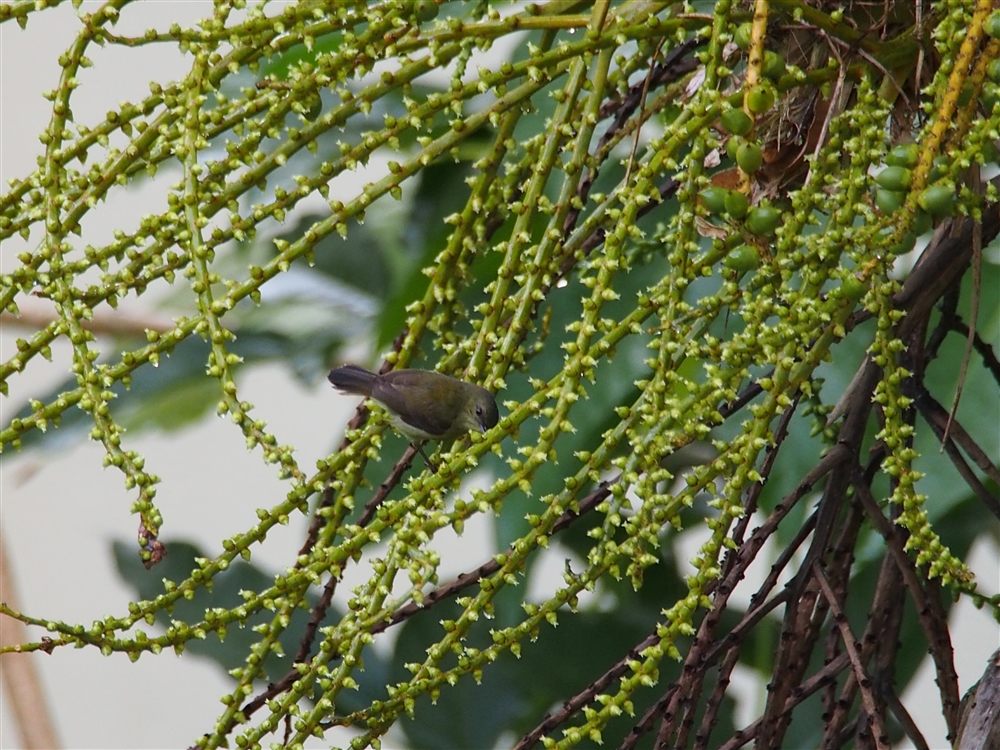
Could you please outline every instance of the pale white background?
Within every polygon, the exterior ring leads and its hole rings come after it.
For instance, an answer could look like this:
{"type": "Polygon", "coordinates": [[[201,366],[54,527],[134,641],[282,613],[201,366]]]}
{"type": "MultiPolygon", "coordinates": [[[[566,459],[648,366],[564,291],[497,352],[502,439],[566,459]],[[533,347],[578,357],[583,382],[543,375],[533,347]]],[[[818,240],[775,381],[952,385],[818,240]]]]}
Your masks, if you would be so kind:
{"type": "MultiPolygon", "coordinates": [[[[97,444],[81,444],[51,452],[7,453],[0,457],[0,524],[24,612],[88,625],[91,619],[125,612],[130,593],[120,582],[108,547],[111,539],[134,540],[136,520],[128,511],[134,493],[125,493],[119,472],[100,468],[104,450],[97,444]]],[[[104,658],[90,648],[36,657],[61,742],[68,748],[188,747],[217,717],[230,680],[213,665],[189,656],[145,656],[134,665],[122,654],[104,658]]],[[[255,524],[255,508],[272,506],[284,495],[284,484],[245,447],[242,435],[225,420],[211,418],[175,434],[133,436],[129,445],[146,457],[148,468],[164,478],[158,500],[171,536],[193,539],[214,554],[216,541],[255,524]]],[[[40,93],[56,85],[59,69],[54,60],[71,42],[79,25],[69,3],[33,18],[25,32],[12,22],[0,25],[0,179],[28,175],[43,148],[36,138],[49,120],[49,104],[40,93]]],[[[295,445],[300,463],[307,470],[332,449],[355,403],[333,395],[324,383],[306,389],[277,365],[253,369],[241,376],[242,398],[253,402],[281,443],[295,445]]],[[[157,46],[128,51],[91,49],[95,67],[81,74],[87,97],[76,97],[74,111],[78,123],[95,123],[120,100],[140,101],[151,78],[163,82],[183,76],[188,63],[172,46],[157,46]]],[[[990,653],[999,645],[996,624],[964,602],[956,611],[956,657],[963,692],[978,678],[990,653]]],[[[184,24],[211,12],[211,4],[202,0],[150,0],[126,7],[118,32],[128,35],[170,19],[184,24]]],[[[0,398],[1,422],[21,407],[28,396],[40,393],[66,376],[68,349],[56,346],[54,364],[35,363],[25,375],[10,382],[10,398],[0,398]]],[[[162,182],[140,187],[97,213],[98,220],[85,226],[85,240],[97,244],[107,239],[111,218],[162,210],[162,182]]],[[[932,668],[925,664],[917,685],[903,698],[934,747],[946,747],[932,668]]],[[[278,569],[300,546],[305,520],[293,517],[290,526],[269,536],[267,545],[255,551],[255,561],[278,569]]],[[[449,552],[443,575],[460,571],[463,560],[480,560],[489,544],[487,522],[476,522],[449,552]]],[[[0,748],[20,748],[20,739],[0,696],[0,748]]],[[[997,548],[984,545],[976,551],[972,566],[979,571],[997,569],[997,548]]],[[[4,325],[0,331],[0,357],[6,360],[14,352],[15,326],[4,325]]],[[[0,262],[7,271],[22,247],[14,240],[1,249],[0,262]]],[[[564,554],[553,551],[552,575],[560,576],[564,554]]],[[[981,584],[986,593],[996,592],[1000,573],[981,584]]],[[[329,736],[328,743],[343,743],[346,737],[329,736]]],[[[98,4],[85,1],[83,10],[93,10],[98,4]]],[[[751,697],[756,688],[742,680],[751,697]]],[[[144,299],[137,309],[149,309],[144,299]]]]}

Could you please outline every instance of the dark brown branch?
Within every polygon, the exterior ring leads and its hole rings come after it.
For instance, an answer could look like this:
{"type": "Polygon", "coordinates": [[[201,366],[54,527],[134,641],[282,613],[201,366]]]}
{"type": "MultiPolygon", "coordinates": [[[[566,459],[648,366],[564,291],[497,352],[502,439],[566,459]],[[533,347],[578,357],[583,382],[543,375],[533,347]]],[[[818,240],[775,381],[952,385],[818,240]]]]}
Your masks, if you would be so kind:
{"type": "MultiPolygon", "coordinates": [[[[530,747],[589,703],[607,685],[603,682],[609,678],[614,679],[621,674],[633,652],[639,653],[645,648],[660,640],[653,634],[632,649],[630,653],[597,680],[564,704],[561,710],[550,716],[523,737],[515,747],[520,750],[530,747]]],[[[741,563],[728,563],[729,571],[721,584],[713,588],[730,591],[742,577],[760,548],[777,527],[780,521],[809,490],[814,482],[819,480],[825,471],[813,471],[777,508],[764,526],[756,530],[743,548],[750,550],[740,556],[741,563]]],[[[630,747],[647,731],[651,721],[660,713],[651,710],[645,731],[642,727],[642,722],[632,730],[622,747],[630,747]]],[[[793,412],[791,407],[779,427],[776,441],[783,440],[787,426],[793,412]]],[[[762,618],[777,602],[764,607],[757,607],[762,618]]],[[[774,459],[765,462],[762,472],[769,472],[774,459]]],[[[662,700],[667,701],[674,693],[672,687],[662,700]]],[[[758,619],[752,619],[744,630],[749,630],[758,619]]],[[[779,573],[774,573],[775,581],[779,573]]],[[[712,653],[719,653],[717,648],[712,653]]]]}
{"type": "Polygon", "coordinates": [[[801,578],[805,585],[801,587],[789,585],[785,589],[787,595],[779,645],[770,682],[767,686],[768,695],[763,716],[757,728],[756,741],[759,747],[779,747],[783,745],[783,738],[791,719],[785,708],[795,689],[799,686],[808,664],[809,656],[820,633],[820,627],[826,615],[826,606],[819,596],[813,578],[801,578]]]}
{"type": "MultiPolygon", "coordinates": [[[[987,370],[992,374],[999,386],[1000,384],[1000,362],[992,346],[981,338],[977,331],[973,338],[974,349],[979,353],[987,370]]],[[[967,325],[959,318],[955,317],[950,324],[950,329],[963,335],[968,335],[969,330],[967,325]]]]}
{"type": "Polygon", "coordinates": [[[418,450],[417,446],[411,444],[394,466],[387,478],[381,483],[377,491],[366,504],[363,512],[357,523],[358,526],[363,528],[368,525],[387,496],[399,483],[406,472],[410,467],[418,450]]]}
{"type": "MultiPolygon", "coordinates": [[[[906,592],[900,572],[891,556],[883,555],[870,614],[862,638],[862,661],[868,665],[876,693],[888,706],[897,717],[907,734],[916,745],[924,739],[894,694],[894,678],[897,655],[901,645],[900,636],[906,599],[906,592]],[[909,719],[912,726],[906,725],[909,719]]],[[[855,497],[854,502],[860,506],[860,502],[855,497]]]]}
{"type": "MultiPolygon", "coordinates": [[[[777,655],[764,716],[758,726],[756,740],[762,746],[779,746],[788,723],[783,707],[803,675],[826,608],[822,600],[818,600],[818,590],[812,574],[813,566],[828,555],[828,546],[849,485],[850,467],[854,464],[866,428],[871,407],[870,394],[877,380],[878,368],[866,367],[843,409],[846,415],[837,446],[826,456],[836,455],[837,462],[830,467],[830,477],[817,511],[812,543],[798,574],[786,587],[786,608],[782,628],[782,640],[777,655]]],[[[843,560],[837,561],[836,555],[829,556],[840,565],[848,564],[843,560]]]]}
{"type": "Polygon", "coordinates": [[[860,688],[864,707],[872,724],[876,746],[880,750],[889,750],[889,736],[885,729],[880,712],[871,689],[872,682],[866,672],[858,650],[858,646],[846,617],[820,566],[814,564],[813,573],[826,600],[837,626],[840,630],[843,644],[850,660],[855,678],[860,688]]]}
{"type": "MultiPolygon", "coordinates": [[[[692,661],[690,652],[686,664],[697,664],[697,669],[704,671],[715,665],[724,653],[728,662],[738,655],[739,648],[750,631],[774,609],[788,600],[788,589],[769,599],[767,597],[800,546],[812,532],[815,520],[814,514],[798,531],[794,539],[785,547],[756,593],[751,598],[750,607],[739,623],[721,640],[714,637],[714,631],[705,630],[706,622],[713,627],[710,614],[703,623],[696,642],[712,644],[700,659],[692,661]]],[[[802,498],[832,469],[851,456],[842,445],[831,450],[802,480],[797,487],[777,504],[769,517],[739,549],[729,554],[723,564],[723,579],[708,591],[714,596],[713,606],[722,608],[728,595],[744,577],[747,571],[768,538],[772,536],[780,523],[802,498]]],[[[651,707],[629,734],[621,746],[623,750],[633,747],[651,728],[656,718],[664,715],[675,693],[672,686],[657,703],[651,707]]]]}
{"type": "Polygon", "coordinates": [[[659,643],[660,638],[655,631],[631,649],[628,653],[585,689],[564,703],[562,707],[554,713],[546,716],[545,720],[520,739],[512,750],[526,750],[531,747],[544,736],[577,713],[594,700],[596,696],[629,670],[628,663],[633,660],[642,660],[641,654],[644,649],[659,643]]]}
{"type": "MultiPolygon", "coordinates": [[[[791,694],[783,709],[783,715],[790,716],[793,709],[808,698],[818,690],[834,681],[839,673],[849,666],[850,662],[846,653],[842,653],[835,659],[809,678],[801,683],[791,694]]],[[[727,742],[720,746],[718,750],[737,750],[755,738],[764,717],[738,732],[727,742]]]]}
{"type": "MultiPolygon", "coordinates": [[[[695,711],[710,664],[704,660],[704,652],[717,641],[716,633],[730,596],[756,554],[743,555],[739,565],[735,560],[735,555],[730,554],[726,557],[734,562],[729,566],[731,572],[712,588],[713,608],[707,613],[689,650],[677,682],[677,690],[671,690],[671,698],[663,710],[663,718],[654,747],[665,747],[672,735],[677,732],[676,746],[682,747],[687,745],[687,733],[693,724],[695,711]],[[734,567],[739,569],[738,577],[732,574],[734,567]]],[[[773,468],[777,454],[787,435],[788,426],[800,400],[796,398],[782,415],[777,428],[774,443],[769,448],[761,467],[761,482],[755,483],[748,493],[744,518],[748,520],[756,506],[759,495],[773,468]]]]}
{"type": "MultiPolygon", "coordinates": [[[[950,737],[957,729],[958,696],[958,676],[955,670],[946,613],[939,599],[924,588],[914,565],[905,551],[905,530],[889,521],[883,514],[871,492],[860,466],[854,468],[852,480],[856,495],[862,503],[868,517],[885,540],[914,602],[921,626],[927,639],[937,675],[937,680],[942,700],[942,706],[950,737]]],[[[928,581],[926,585],[932,589],[934,582],[928,581]]]]}
{"type": "Polygon", "coordinates": [[[969,455],[980,469],[996,484],[1000,485],[1000,472],[988,456],[957,420],[952,420],[949,436],[944,440],[944,435],[949,416],[942,405],[925,391],[915,399],[915,404],[939,439],[943,439],[943,447],[958,472],[987,507],[995,515],[1000,519],[1000,501],[989,492],[958,452],[956,442],[969,455]]]}
{"type": "Polygon", "coordinates": [[[915,750],[931,750],[931,749],[912,717],[890,686],[884,692],[883,696],[887,704],[908,737],[914,745],[915,750]]]}
{"type": "MultiPolygon", "coordinates": [[[[969,310],[969,315],[971,322],[966,338],[965,347],[958,374],[955,392],[952,404],[944,430],[943,440],[947,440],[959,406],[966,381],[968,368],[972,354],[974,342],[974,331],[977,323],[981,289],[982,246],[982,225],[977,221],[972,224],[972,286],[969,310]]],[[[982,188],[978,164],[974,163],[969,168],[973,191],[982,195],[982,188]]]]}
{"type": "Polygon", "coordinates": [[[937,325],[928,337],[924,350],[927,360],[936,358],[941,347],[949,332],[953,330],[953,323],[957,317],[957,306],[960,298],[961,288],[961,277],[944,292],[939,303],[940,318],[937,325]]]}
{"type": "Polygon", "coordinates": [[[978,748],[994,748],[1000,745],[1000,649],[990,657],[989,663],[981,679],[969,692],[963,702],[963,714],[956,744],[957,750],[978,750],[978,748]]]}

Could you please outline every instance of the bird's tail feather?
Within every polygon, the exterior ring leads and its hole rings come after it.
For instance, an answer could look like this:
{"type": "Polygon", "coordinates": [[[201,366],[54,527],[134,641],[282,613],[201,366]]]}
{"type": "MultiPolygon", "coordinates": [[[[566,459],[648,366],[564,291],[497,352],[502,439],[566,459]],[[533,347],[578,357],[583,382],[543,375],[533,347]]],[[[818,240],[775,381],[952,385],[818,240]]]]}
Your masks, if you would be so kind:
{"type": "Polygon", "coordinates": [[[343,392],[367,397],[371,396],[373,386],[377,377],[376,374],[356,365],[344,365],[329,372],[328,379],[337,389],[343,392]]]}

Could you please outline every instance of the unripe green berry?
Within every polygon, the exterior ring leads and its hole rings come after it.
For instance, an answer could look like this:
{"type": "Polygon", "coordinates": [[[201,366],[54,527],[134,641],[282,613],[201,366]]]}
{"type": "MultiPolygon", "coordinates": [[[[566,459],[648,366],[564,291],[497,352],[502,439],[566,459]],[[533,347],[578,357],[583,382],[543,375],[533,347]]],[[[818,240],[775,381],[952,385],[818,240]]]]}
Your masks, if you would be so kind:
{"type": "Polygon", "coordinates": [[[894,166],[890,166],[885,169],[876,176],[875,179],[879,186],[887,190],[898,191],[905,191],[909,189],[911,183],[912,173],[904,167],[894,166]]]}
{"type": "Polygon", "coordinates": [[[758,84],[748,91],[745,99],[748,110],[755,114],[761,114],[771,109],[775,102],[775,95],[773,89],[767,84],[758,84]]]}
{"type": "Polygon", "coordinates": [[[728,157],[735,162],[739,147],[743,145],[747,141],[743,138],[738,136],[734,136],[729,138],[726,144],[726,152],[728,157]]]}
{"type": "Polygon", "coordinates": [[[432,20],[437,17],[439,11],[438,6],[433,0],[417,0],[414,9],[416,18],[421,22],[427,22],[432,20]]]}
{"type": "Polygon", "coordinates": [[[925,234],[933,228],[933,217],[925,211],[921,210],[918,210],[914,221],[913,228],[914,233],[918,236],[925,234]]]}
{"type": "Polygon", "coordinates": [[[737,29],[734,35],[734,42],[739,49],[746,51],[749,49],[752,39],[752,24],[747,22],[740,25],[737,29]]]}
{"type": "Polygon", "coordinates": [[[737,136],[745,136],[750,132],[753,126],[753,120],[744,112],[740,109],[733,108],[725,111],[720,118],[722,126],[730,133],[737,136]]]}
{"type": "Polygon", "coordinates": [[[875,201],[876,205],[881,212],[886,215],[891,215],[901,208],[905,201],[906,193],[898,191],[882,189],[877,189],[875,197],[875,201]]]}
{"type": "Polygon", "coordinates": [[[772,51],[768,50],[764,52],[762,72],[764,76],[773,80],[781,77],[786,71],[786,62],[782,56],[772,51]]]}
{"type": "Polygon", "coordinates": [[[749,204],[747,196],[738,190],[729,191],[725,199],[725,206],[728,213],[735,218],[740,219],[746,215],[749,204]]]}
{"type": "Polygon", "coordinates": [[[984,27],[985,30],[988,35],[996,39],[1000,39],[1000,11],[994,11],[986,20],[984,27]]]}
{"type": "Polygon", "coordinates": [[[747,244],[741,244],[729,252],[726,256],[723,262],[725,266],[742,274],[756,269],[759,264],[759,253],[757,249],[751,245],[747,244]]]}
{"type": "Polygon", "coordinates": [[[717,215],[725,212],[725,202],[729,191],[724,188],[714,186],[702,190],[699,194],[702,203],[708,212],[713,215],[717,215]]]}
{"type": "Polygon", "coordinates": [[[919,159],[919,148],[917,144],[912,143],[906,144],[898,144],[892,148],[884,160],[888,166],[895,166],[909,168],[915,167],[919,159]]]}
{"type": "Polygon", "coordinates": [[[748,142],[740,146],[737,151],[736,160],[741,169],[748,174],[756,172],[763,165],[763,155],[759,146],[756,143],[748,142]]]}
{"type": "Polygon", "coordinates": [[[1000,82],[1000,59],[995,59],[990,62],[987,67],[987,74],[992,81],[996,82],[1000,82]]]}
{"type": "Polygon", "coordinates": [[[772,206],[757,206],[750,210],[747,215],[745,222],[746,227],[753,233],[764,236],[773,234],[779,224],[781,217],[780,212],[772,206]]]}
{"type": "Polygon", "coordinates": [[[946,181],[929,186],[917,198],[919,206],[933,216],[946,216],[951,214],[954,208],[955,200],[955,184],[946,181]]]}

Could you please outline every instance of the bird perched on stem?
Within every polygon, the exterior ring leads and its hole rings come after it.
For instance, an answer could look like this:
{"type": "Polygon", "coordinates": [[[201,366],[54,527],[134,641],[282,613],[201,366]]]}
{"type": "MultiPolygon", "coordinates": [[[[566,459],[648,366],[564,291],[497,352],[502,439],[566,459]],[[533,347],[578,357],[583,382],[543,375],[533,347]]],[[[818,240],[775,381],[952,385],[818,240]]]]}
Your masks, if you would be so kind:
{"type": "Polygon", "coordinates": [[[492,394],[484,388],[438,372],[415,369],[394,370],[380,375],[355,365],[345,365],[329,371],[328,379],[340,392],[368,397],[380,403],[388,412],[392,426],[410,440],[431,468],[435,468],[421,448],[425,440],[453,440],[472,430],[483,432],[497,424],[499,417],[497,404],[492,394]]]}

